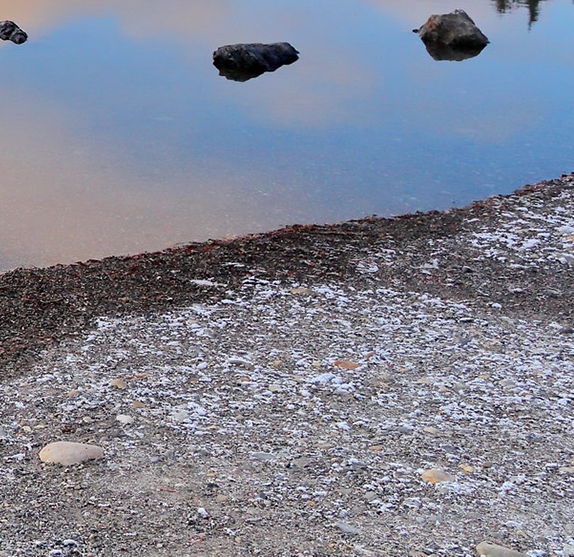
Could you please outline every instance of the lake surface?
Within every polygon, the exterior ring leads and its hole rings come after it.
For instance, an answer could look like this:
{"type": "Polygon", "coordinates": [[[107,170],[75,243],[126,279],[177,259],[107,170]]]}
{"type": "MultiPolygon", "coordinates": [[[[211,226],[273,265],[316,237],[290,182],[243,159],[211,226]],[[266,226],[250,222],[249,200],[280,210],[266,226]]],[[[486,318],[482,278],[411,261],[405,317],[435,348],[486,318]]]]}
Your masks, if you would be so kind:
{"type": "Polygon", "coordinates": [[[574,50],[571,40],[574,6],[571,0],[517,2],[484,0],[242,0],[3,0],[1,19],[12,19],[30,34],[27,44],[0,43],[0,119],[0,269],[35,266],[161,249],[178,243],[269,230],[286,224],[334,222],[374,214],[385,215],[463,205],[475,200],[574,170],[574,50]],[[479,56],[462,62],[434,61],[413,32],[432,14],[464,8],[492,42],[479,56]],[[225,80],[212,65],[212,50],[227,43],[288,41],[301,52],[299,62],[243,83],[225,80]]]}

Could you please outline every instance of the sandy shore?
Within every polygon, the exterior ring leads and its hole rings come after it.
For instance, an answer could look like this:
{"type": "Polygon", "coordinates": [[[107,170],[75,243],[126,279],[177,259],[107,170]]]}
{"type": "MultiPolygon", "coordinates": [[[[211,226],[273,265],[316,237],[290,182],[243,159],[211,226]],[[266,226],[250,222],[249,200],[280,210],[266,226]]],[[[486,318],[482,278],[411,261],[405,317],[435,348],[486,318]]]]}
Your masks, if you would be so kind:
{"type": "Polygon", "coordinates": [[[386,219],[369,219],[328,226],[296,226],[261,235],[191,245],[157,253],[41,269],[17,270],[0,276],[0,344],[1,348],[0,469],[3,506],[0,555],[437,555],[476,555],[475,546],[486,539],[533,555],[566,556],[574,544],[572,501],[574,494],[574,297],[574,177],[565,176],[460,209],[386,219]],[[90,443],[103,449],[104,458],[68,467],[40,462],[38,452],[47,443],[60,440],[90,443]]]}

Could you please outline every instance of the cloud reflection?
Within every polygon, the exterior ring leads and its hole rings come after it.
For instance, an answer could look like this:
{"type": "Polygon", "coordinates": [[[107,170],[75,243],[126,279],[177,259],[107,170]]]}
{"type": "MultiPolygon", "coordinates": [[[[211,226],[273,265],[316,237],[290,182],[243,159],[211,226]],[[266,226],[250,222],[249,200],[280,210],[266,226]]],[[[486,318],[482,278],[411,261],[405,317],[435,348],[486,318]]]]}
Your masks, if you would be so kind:
{"type": "MultiPolygon", "coordinates": [[[[425,1],[419,0],[343,0],[331,9],[327,0],[312,3],[270,2],[264,0],[66,0],[4,0],[3,13],[30,33],[30,41],[21,47],[1,49],[4,83],[0,85],[0,118],[12,134],[0,137],[0,169],[3,175],[0,208],[0,245],[3,251],[0,267],[17,264],[44,264],[163,248],[177,242],[269,229],[294,222],[317,222],[411,209],[400,198],[426,199],[428,178],[440,183],[436,163],[442,140],[452,145],[460,138],[485,147],[516,137],[531,124],[522,106],[533,112],[529,86],[507,100],[496,71],[480,75],[470,63],[465,69],[440,68],[430,59],[411,30],[421,25],[432,13],[446,13],[454,8],[450,0],[425,1]],[[302,53],[298,63],[244,84],[223,81],[211,65],[211,54],[218,45],[253,41],[270,42],[286,40],[302,53]],[[480,98],[479,81],[488,83],[489,94],[480,98]]],[[[488,2],[461,0],[455,7],[464,8],[489,35],[499,16],[488,2]]],[[[449,170],[456,172],[447,152],[449,170]]]]}
{"type": "Polygon", "coordinates": [[[162,249],[176,243],[234,234],[237,230],[258,231],[271,228],[277,224],[277,204],[286,201],[282,196],[264,196],[254,202],[249,185],[263,181],[256,171],[250,173],[243,170],[241,180],[234,177],[233,170],[216,161],[197,169],[191,160],[185,173],[179,168],[171,174],[162,167],[160,176],[153,173],[143,176],[136,168],[131,171],[124,152],[116,144],[107,148],[76,133],[74,124],[65,113],[54,107],[38,106],[34,99],[20,99],[16,106],[6,91],[0,89],[0,104],[10,110],[0,110],[3,126],[13,132],[0,136],[0,170],[3,186],[0,197],[0,269],[24,265],[46,265],[108,255],[162,249]],[[162,187],[162,183],[168,184],[168,192],[162,187]],[[35,162],[30,165],[30,154],[35,162]]]}

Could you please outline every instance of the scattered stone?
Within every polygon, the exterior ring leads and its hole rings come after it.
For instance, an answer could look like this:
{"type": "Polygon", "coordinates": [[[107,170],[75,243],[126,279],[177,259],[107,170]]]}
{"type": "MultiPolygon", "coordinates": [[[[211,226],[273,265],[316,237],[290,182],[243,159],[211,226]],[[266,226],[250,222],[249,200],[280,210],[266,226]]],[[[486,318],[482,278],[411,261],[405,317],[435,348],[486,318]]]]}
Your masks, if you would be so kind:
{"type": "Polygon", "coordinates": [[[95,445],[73,442],[58,441],[48,444],[40,451],[39,456],[41,461],[46,462],[67,465],[75,464],[83,462],[87,460],[98,459],[103,456],[103,452],[102,448],[95,445]]]}
{"type": "Polygon", "coordinates": [[[9,40],[16,44],[23,44],[28,38],[27,33],[22,30],[17,24],[10,20],[0,21],[0,39],[5,40],[9,40]]]}
{"type": "Polygon", "coordinates": [[[209,287],[222,286],[222,284],[210,280],[198,279],[191,279],[190,282],[195,285],[205,287],[209,287]]]}
{"type": "Polygon", "coordinates": [[[270,462],[276,459],[276,457],[274,454],[262,452],[253,452],[252,454],[251,452],[251,457],[255,460],[263,462],[270,462]]]}
{"type": "Polygon", "coordinates": [[[342,532],[346,534],[352,535],[356,535],[360,533],[360,531],[356,528],[344,522],[338,522],[334,525],[342,532]]]}
{"type": "Polygon", "coordinates": [[[445,482],[452,482],[455,478],[450,474],[440,469],[427,469],[421,474],[421,478],[425,481],[427,481],[433,484],[445,482]]]}
{"type": "Polygon", "coordinates": [[[122,390],[127,389],[127,384],[125,380],[121,378],[114,378],[111,382],[111,386],[122,390]]]}
{"type": "Polygon", "coordinates": [[[475,547],[479,555],[483,557],[530,557],[524,553],[513,550],[499,545],[486,542],[482,542],[475,547]]]}
{"type": "Polygon", "coordinates": [[[333,362],[333,365],[344,369],[351,370],[357,369],[361,364],[346,360],[337,360],[333,362]]]}
{"type": "Polygon", "coordinates": [[[213,64],[219,71],[220,75],[230,80],[243,82],[261,75],[267,72],[273,72],[282,66],[291,64],[298,60],[298,51],[288,43],[282,42],[270,44],[254,43],[228,45],[220,47],[213,53],[213,64]]]}
{"type": "Polygon", "coordinates": [[[283,391],[283,387],[281,385],[277,384],[271,384],[268,386],[268,390],[273,393],[279,393],[283,391]]]}
{"type": "Polygon", "coordinates": [[[308,457],[298,457],[300,458],[293,459],[290,463],[290,467],[301,469],[309,466],[313,463],[313,459],[312,459],[308,457]]]}
{"type": "Polygon", "coordinates": [[[134,418],[132,416],[123,414],[120,414],[116,416],[116,420],[123,425],[128,425],[133,423],[134,422],[134,418]]]}
{"type": "Polygon", "coordinates": [[[185,421],[189,419],[190,415],[188,411],[184,410],[176,410],[178,411],[174,412],[172,416],[173,420],[180,423],[185,421]]]}
{"type": "Polygon", "coordinates": [[[232,358],[228,360],[228,364],[231,365],[238,366],[248,370],[253,370],[255,367],[253,363],[247,360],[240,358],[232,358]]]}
{"type": "Polygon", "coordinates": [[[210,518],[210,514],[205,508],[201,507],[200,506],[197,510],[197,513],[201,518],[206,519],[210,518]]]}
{"type": "Polygon", "coordinates": [[[431,56],[436,60],[448,60],[459,61],[477,56],[486,46],[490,41],[479,29],[465,11],[459,9],[451,13],[440,15],[435,14],[430,16],[426,23],[419,28],[414,30],[420,37],[431,56]]]}
{"type": "Polygon", "coordinates": [[[294,295],[313,295],[316,293],[311,289],[303,287],[296,287],[298,288],[294,288],[290,289],[290,293],[294,295]]]}

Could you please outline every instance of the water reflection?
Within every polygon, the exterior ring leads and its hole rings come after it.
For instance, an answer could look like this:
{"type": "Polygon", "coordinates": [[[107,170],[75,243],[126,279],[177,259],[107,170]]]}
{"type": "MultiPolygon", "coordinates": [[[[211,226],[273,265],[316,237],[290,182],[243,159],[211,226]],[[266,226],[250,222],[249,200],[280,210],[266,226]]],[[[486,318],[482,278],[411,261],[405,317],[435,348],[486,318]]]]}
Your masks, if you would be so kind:
{"type": "Polygon", "coordinates": [[[517,7],[527,7],[529,14],[529,27],[538,20],[540,13],[540,2],[543,2],[547,0],[495,0],[496,8],[499,13],[505,13],[517,7]]]}
{"type": "MultiPolygon", "coordinates": [[[[455,6],[466,10],[492,41],[480,57],[461,64],[436,64],[410,30],[430,16],[428,2],[421,0],[355,0],[300,2],[166,0],[160,4],[150,0],[5,0],[2,15],[19,23],[31,36],[27,44],[0,43],[0,117],[4,127],[0,141],[0,268],[54,263],[162,248],[175,243],[266,230],[288,223],[336,221],[374,213],[389,214],[461,204],[492,193],[511,190],[527,182],[572,170],[572,62],[562,39],[572,23],[572,4],[565,0],[544,3],[545,16],[530,34],[520,18],[499,16],[491,1],[462,0],[455,6]],[[218,45],[253,41],[270,42],[287,39],[304,54],[292,67],[239,84],[219,78],[212,65],[211,54],[218,45]]],[[[431,11],[441,13],[452,10],[451,0],[436,0],[431,11]]]]}

